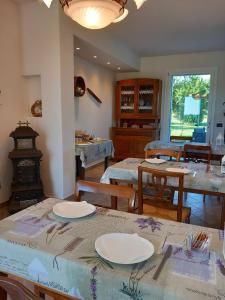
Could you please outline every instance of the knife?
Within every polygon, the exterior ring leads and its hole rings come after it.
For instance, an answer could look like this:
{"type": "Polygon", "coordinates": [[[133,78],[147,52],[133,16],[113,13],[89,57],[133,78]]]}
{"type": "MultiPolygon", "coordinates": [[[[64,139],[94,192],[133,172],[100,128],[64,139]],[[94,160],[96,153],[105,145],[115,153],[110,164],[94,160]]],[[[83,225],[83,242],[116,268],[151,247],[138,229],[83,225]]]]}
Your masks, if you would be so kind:
{"type": "Polygon", "coordinates": [[[168,259],[172,254],[172,247],[173,246],[169,245],[166,251],[162,260],[153,276],[153,280],[157,280],[165,264],[168,259]]]}

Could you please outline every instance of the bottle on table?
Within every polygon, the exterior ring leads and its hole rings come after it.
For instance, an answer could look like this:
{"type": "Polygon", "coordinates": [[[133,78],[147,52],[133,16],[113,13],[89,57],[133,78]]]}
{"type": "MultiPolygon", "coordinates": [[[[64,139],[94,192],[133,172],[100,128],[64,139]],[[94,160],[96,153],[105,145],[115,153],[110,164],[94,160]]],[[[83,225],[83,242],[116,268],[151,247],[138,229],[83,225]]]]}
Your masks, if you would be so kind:
{"type": "Polygon", "coordinates": [[[224,174],[225,174],[225,154],[222,158],[221,163],[221,173],[224,174]]]}

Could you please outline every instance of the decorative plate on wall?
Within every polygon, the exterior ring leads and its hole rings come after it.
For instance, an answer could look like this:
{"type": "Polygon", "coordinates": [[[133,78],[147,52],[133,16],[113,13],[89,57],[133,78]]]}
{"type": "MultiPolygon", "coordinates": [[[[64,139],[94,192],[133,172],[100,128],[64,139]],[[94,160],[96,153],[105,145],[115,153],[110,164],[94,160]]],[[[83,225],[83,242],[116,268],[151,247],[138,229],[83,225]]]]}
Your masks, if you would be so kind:
{"type": "Polygon", "coordinates": [[[42,117],[42,101],[40,100],[36,100],[38,101],[35,101],[31,108],[31,113],[33,117],[42,117]]]}

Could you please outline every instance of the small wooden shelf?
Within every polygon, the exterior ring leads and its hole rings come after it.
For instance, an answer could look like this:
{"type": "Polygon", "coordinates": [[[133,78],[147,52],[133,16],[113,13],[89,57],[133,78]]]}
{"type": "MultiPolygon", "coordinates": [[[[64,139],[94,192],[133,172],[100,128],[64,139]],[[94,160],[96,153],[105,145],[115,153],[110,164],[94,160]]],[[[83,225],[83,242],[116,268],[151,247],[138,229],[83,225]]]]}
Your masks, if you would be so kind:
{"type": "Polygon", "coordinates": [[[152,106],[139,106],[139,110],[152,110],[152,106]]]}
{"type": "Polygon", "coordinates": [[[121,106],[121,110],[129,110],[127,109],[133,110],[134,108],[134,106],[121,106]]]}

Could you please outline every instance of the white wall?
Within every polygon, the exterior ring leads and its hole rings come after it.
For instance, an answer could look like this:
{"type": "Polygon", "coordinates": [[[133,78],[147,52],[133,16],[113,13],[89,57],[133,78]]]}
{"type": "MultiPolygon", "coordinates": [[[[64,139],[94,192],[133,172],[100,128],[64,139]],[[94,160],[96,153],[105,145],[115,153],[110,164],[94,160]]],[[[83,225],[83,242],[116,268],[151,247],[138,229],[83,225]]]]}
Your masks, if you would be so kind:
{"type": "Polygon", "coordinates": [[[11,162],[8,158],[8,153],[13,147],[12,139],[9,136],[10,132],[16,128],[19,120],[23,121],[23,118],[25,110],[22,91],[23,84],[23,80],[21,76],[21,47],[20,43],[19,20],[20,22],[19,13],[19,9],[17,5],[9,0],[0,0],[0,47],[0,88],[1,92],[0,97],[0,169],[0,180],[1,184],[0,195],[0,202],[4,202],[8,200],[10,195],[10,186],[12,179],[12,167],[11,162]]]}
{"type": "Polygon", "coordinates": [[[157,78],[163,80],[163,95],[161,117],[162,117],[161,122],[162,129],[161,136],[164,140],[167,138],[169,118],[168,109],[169,111],[169,95],[168,90],[169,86],[168,81],[169,76],[168,72],[177,72],[185,70],[194,70],[192,71],[200,70],[207,71],[211,69],[215,70],[217,76],[216,81],[215,111],[213,129],[213,142],[217,134],[221,129],[216,127],[216,123],[220,122],[224,122],[224,118],[223,113],[225,111],[225,107],[221,105],[225,100],[225,51],[223,52],[217,52],[199,53],[178,55],[174,55],[155,57],[145,57],[141,59],[141,67],[140,72],[130,73],[122,73],[117,75],[117,80],[124,79],[128,78],[147,77],[157,78]]]}
{"type": "Polygon", "coordinates": [[[110,137],[110,127],[112,127],[112,119],[114,104],[115,75],[115,73],[106,68],[101,66],[77,57],[75,57],[75,67],[74,71],[76,76],[81,76],[85,79],[86,87],[88,87],[102,100],[102,104],[97,103],[95,99],[86,91],[84,96],[75,98],[75,129],[86,130],[87,132],[99,137],[108,138],[110,137]]]}
{"type": "Polygon", "coordinates": [[[38,93],[41,97],[42,101],[42,118],[28,118],[32,126],[40,134],[38,146],[44,155],[41,164],[41,174],[44,185],[44,190],[46,195],[62,198],[67,197],[64,193],[63,180],[63,158],[62,127],[61,87],[61,80],[60,49],[59,14],[57,1],[54,2],[51,9],[47,9],[45,5],[35,1],[36,2],[28,2],[21,6],[21,21],[22,25],[21,29],[23,57],[23,74],[27,79],[27,86],[24,92],[27,106],[27,113],[29,110],[31,101],[35,100],[38,93]],[[40,91],[38,92],[35,80],[37,74],[40,79],[40,91]]]}

